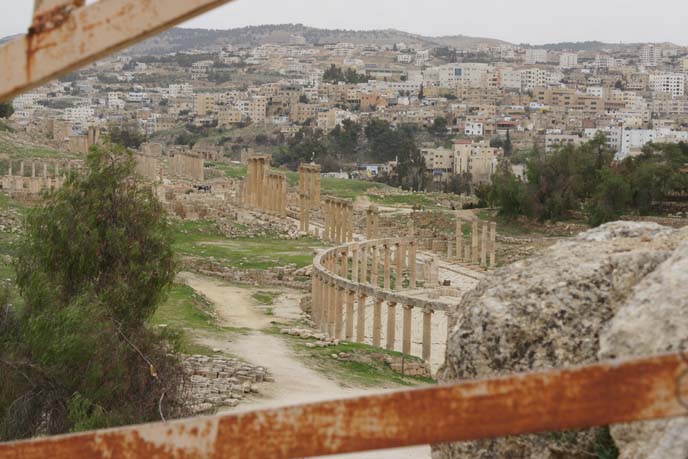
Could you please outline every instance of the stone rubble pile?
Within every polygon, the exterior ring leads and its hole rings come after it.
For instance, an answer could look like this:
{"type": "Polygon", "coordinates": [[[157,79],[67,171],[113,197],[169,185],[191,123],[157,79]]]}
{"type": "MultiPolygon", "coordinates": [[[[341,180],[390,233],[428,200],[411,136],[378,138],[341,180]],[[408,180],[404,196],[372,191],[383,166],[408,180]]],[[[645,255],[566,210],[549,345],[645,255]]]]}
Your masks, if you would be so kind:
{"type": "Polygon", "coordinates": [[[339,344],[339,340],[328,337],[327,334],[303,328],[285,328],[280,330],[280,333],[299,337],[303,339],[314,339],[317,341],[304,344],[309,348],[320,347],[335,346],[339,344]]]}
{"type": "Polygon", "coordinates": [[[274,382],[272,378],[264,367],[250,365],[237,359],[213,357],[199,355],[185,356],[183,362],[184,371],[190,376],[190,407],[194,413],[208,412],[221,407],[236,407],[246,395],[259,392],[253,384],[263,382],[274,382]]]}

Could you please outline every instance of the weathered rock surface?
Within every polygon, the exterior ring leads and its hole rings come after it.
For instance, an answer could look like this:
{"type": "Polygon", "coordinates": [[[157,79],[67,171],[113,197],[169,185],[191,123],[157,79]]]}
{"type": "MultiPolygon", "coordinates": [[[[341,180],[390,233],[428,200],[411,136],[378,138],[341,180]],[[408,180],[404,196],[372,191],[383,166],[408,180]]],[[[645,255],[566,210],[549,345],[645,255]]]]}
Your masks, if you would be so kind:
{"type": "MultiPolygon", "coordinates": [[[[451,318],[445,365],[437,377],[444,382],[596,362],[601,358],[649,354],[669,350],[688,335],[687,280],[688,246],[688,229],[676,230],[651,223],[614,222],[584,233],[572,239],[560,242],[535,257],[518,262],[498,270],[465,295],[451,318]]],[[[562,435],[546,434],[437,446],[434,456],[444,458],[565,458],[590,457],[590,451],[595,451],[595,431],[587,431],[562,435]]],[[[665,432],[667,428],[646,423],[633,433],[620,426],[612,431],[624,457],[632,458],[684,457],[657,453],[667,442],[666,436],[674,435],[677,451],[688,441],[688,432],[683,425],[670,425],[679,432],[665,432]]]]}

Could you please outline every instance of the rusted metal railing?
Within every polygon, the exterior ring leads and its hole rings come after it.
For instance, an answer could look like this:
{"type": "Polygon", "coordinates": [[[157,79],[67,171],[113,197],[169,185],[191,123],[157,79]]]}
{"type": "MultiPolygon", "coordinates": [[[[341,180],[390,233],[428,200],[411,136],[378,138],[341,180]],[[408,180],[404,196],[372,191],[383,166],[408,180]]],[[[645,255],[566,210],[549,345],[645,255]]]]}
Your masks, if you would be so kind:
{"type": "Polygon", "coordinates": [[[606,363],[553,371],[526,374],[347,399],[249,412],[127,427],[12,443],[0,444],[0,459],[75,459],[115,458],[176,459],[206,458],[215,459],[288,459],[444,442],[473,440],[538,432],[586,428],[626,422],[688,415],[685,401],[688,396],[688,364],[679,353],[640,359],[606,363]]]}
{"type": "Polygon", "coordinates": [[[0,101],[11,98],[29,89],[153,35],[231,0],[100,0],[84,7],[84,0],[36,0],[33,22],[27,34],[12,40],[0,47],[0,101]]]}

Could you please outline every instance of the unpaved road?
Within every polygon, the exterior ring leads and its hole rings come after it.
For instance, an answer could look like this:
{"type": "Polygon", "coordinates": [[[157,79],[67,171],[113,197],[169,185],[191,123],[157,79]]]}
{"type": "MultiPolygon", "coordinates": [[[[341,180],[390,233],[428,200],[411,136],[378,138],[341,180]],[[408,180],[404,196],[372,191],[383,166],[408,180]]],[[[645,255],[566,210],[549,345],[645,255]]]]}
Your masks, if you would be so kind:
{"type": "MultiPolygon", "coordinates": [[[[250,363],[268,368],[275,381],[271,383],[263,383],[258,386],[261,397],[239,406],[233,412],[335,399],[384,391],[371,389],[343,387],[337,382],[305,366],[297,357],[283,338],[260,331],[268,326],[273,319],[292,319],[299,316],[298,303],[298,296],[291,291],[277,299],[274,309],[275,317],[266,316],[252,297],[255,290],[248,288],[237,287],[222,281],[190,273],[181,273],[178,278],[213,302],[222,324],[229,326],[247,328],[253,330],[245,335],[233,337],[231,341],[214,338],[202,338],[200,342],[237,356],[250,363]]],[[[430,450],[428,446],[333,456],[328,456],[343,459],[430,459],[430,450]]]]}

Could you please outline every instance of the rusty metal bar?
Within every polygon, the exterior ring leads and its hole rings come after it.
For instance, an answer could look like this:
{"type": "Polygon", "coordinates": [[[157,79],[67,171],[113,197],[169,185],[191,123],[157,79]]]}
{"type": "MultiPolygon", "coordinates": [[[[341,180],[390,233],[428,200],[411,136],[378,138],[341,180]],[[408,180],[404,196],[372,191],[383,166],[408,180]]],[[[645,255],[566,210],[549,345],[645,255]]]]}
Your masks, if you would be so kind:
{"type": "Polygon", "coordinates": [[[129,427],[4,444],[0,444],[0,459],[34,459],[49,457],[56,459],[132,458],[161,459],[165,458],[264,459],[287,459],[454,441],[462,441],[538,432],[586,428],[617,423],[688,415],[688,411],[680,402],[688,396],[688,387],[678,387],[688,370],[688,365],[677,353],[641,359],[606,363],[568,369],[517,375],[478,381],[468,381],[452,385],[401,391],[350,399],[271,409],[234,415],[225,415],[129,427]]]}
{"type": "Polygon", "coordinates": [[[27,35],[16,38],[0,47],[0,100],[8,99],[20,93],[80,67],[193,17],[232,0],[101,0],[83,7],[83,0],[39,0],[36,4],[33,23],[27,35]]]}

